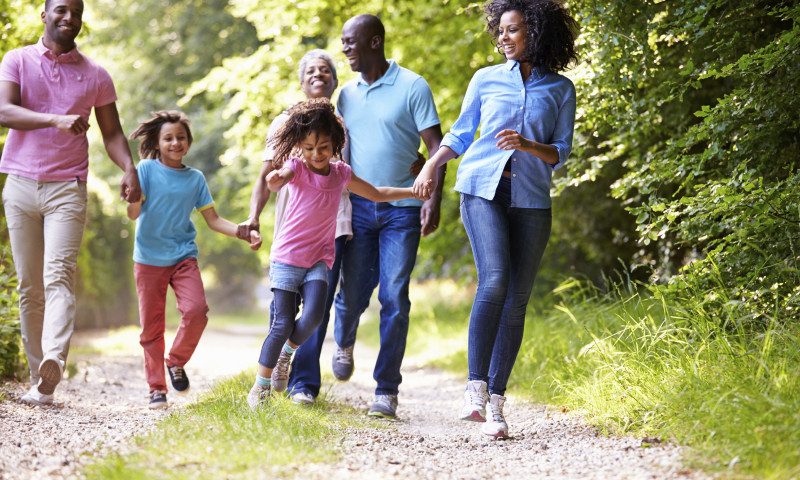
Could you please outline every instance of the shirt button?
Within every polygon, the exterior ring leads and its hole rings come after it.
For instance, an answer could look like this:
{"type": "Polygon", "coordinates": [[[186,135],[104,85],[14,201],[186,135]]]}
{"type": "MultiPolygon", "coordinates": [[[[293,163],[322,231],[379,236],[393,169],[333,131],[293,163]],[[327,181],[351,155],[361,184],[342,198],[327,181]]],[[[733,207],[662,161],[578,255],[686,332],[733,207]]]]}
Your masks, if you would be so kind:
{"type": "Polygon", "coordinates": [[[523,110],[524,107],[522,106],[520,106],[520,110],[523,110]]]}
{"type": "Polygon", "coordinates": [[[516,174],[512,174],[513,178],[514,177],[518,176],[516,174]]]}

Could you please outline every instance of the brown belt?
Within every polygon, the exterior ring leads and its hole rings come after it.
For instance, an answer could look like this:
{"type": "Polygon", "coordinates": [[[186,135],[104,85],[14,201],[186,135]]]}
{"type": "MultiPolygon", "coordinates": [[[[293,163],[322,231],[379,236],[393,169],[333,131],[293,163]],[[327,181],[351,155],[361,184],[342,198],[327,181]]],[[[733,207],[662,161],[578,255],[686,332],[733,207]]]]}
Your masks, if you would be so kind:
{"type": "Polygon", "coordinates": [[[509,171],[503,171],[502,174],[502,176],[507,178],[511,178],[511,172],[509,171]]]}

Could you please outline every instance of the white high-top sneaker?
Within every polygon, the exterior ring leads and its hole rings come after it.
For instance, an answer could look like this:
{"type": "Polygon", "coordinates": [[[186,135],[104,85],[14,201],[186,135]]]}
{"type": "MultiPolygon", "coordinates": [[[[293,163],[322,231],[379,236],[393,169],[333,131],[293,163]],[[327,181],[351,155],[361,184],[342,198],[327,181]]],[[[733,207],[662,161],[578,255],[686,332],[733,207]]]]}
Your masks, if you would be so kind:
{"type": "Polygon", "coordinates": [[[489,399],[487,420],[485,424],[481,427],[484,434],[497,438],[508,438],[508,427],[503,414],[503,409],[506,397],[496,394],[492,394],[489,399]]]}
{"type": "Polygon", "coordinates": [[[485,407],[488,394],[486,382],[478,380],[467,381],[467,386],[464,395],[464,404],[460,412],[459,419],[469,421],[482,422],[486,422],[486,411],[485,407]]]}

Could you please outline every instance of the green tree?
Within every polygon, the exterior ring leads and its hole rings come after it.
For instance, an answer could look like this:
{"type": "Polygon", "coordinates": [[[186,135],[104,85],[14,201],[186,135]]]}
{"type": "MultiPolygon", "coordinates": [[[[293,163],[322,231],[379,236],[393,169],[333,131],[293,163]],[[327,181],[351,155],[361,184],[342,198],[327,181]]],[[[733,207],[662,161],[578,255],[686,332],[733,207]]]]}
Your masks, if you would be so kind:
{"type": "MultiPolygon", "coordinates": [[[[215,0],[204,2],[151,0],[143,1],[122,0],[93,2],[87,9],[81,48],[100,61],[112,73],[119,98],[117,103],[124,131],[130,132],[154,110],[181,109],[191,118],[194,142],[186,159],[187,164],[204,172],[221,215],[234,221],[244,220],[242,212],[248,201],[239,194],[251,180],[225,153],[229,145],[223,134],[236,120],[224,112],[228,98],[216,92],[207,92],[180,106],[178,102],[188,86],[205,75],[225,58],[251,53],[258,45],[255,29],[247,22],[227,13],[225,0],[215,0]]],[[[87,232],[81,263],[83,270],[79,285],[84,310],[82,318],[96,324],[107,317],[129,319],[135,316],[135,301],[131,260],[133,224],[125,218],[124,205],[116,200],[112,190],[96,186],[105,192],[94,197],[100,203],[89,211],[93,232],[87,232]]],[[[251,289],[247,284],[248,278],[261,273],[242,241],[220,236],[204,226],[203,218],[198,214],[193,220],[198,227],[198,241],[204,274],[215,279],[210,285],[209,296],[217,299],[216,305],[224,307],[226,302],[241,307],[242,302],[250,302],[251,289]],[[215,290],[224,290],[215,296],[215,290]]],[[[113,187],[119,180],[119,171],[110,161],[92,163],[92,171],[113,187]]],[[[95,157],[105,156],[100,143],[95,141],[95,157]]],[[[137,156],[138,142],[131,142],[131,151],[137,156]]]]}
{"type": "MultiPolygon", "coordinates": [[[[12,376],[22,371],[25,360],[21,349],[19,332],[18,299],[16,288],[17,282],[11,259],[11,251],[5,212],[0,204],[0,379],[12,376]]],[[[0,0],[0,23],[3,27],[0,31],[0,51],[4,54],[9,50],[35,42],[38,35],[36,9],[39,2],[0,0]]],[[[3,128],[0,132],[0,152],[4,146],[7,130],[3,128]]],[[[6,175],[0,173],[0,192],[5,185],[6,175]]]]}
{"type": "Polygon", "coordinates": [[[582,48],[589,61],[578,88],[582,109],[578,155],[558,185],[561,189],[596,178],[613,179],[612,194],[636,217],[638,236],[645,249],[641,259],[653,263],[662,279],[671,279],[678,290],[687,274],[710,288],[721,287],[737,302],[759,315],[787,315],[796,320],[799,296],[798,259],[798,133],[798,53],[800,8],[791,2],[697,0],[692,2],[620,2],[580,2],[577,10],[583,26],[582,48]]]}

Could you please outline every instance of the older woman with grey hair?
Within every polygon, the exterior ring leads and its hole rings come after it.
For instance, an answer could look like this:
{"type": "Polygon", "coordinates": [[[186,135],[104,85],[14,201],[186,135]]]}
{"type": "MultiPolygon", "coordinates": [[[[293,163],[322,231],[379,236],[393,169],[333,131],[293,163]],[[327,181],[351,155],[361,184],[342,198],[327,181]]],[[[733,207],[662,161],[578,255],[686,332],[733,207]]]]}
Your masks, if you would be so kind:
{"type": "MultiPolygon", "coordinates": [[[[351,208],[347,190],[344,190],[338,209],[335,248],[335,261],[328,275],[328,297],[323,322],[315,333],[294,352],[294,360],[291,365],[291,375],[289,375],[289,363],[292,353],[284,351],[281,355],[270,379],[272,390],[280,392],[288,389],[295,404],[312,405],[320,391],[321,379],[319,359],[330,316],[329,314],[340,272],[341,254],[346,239],[352,235],[351,222],[351,208]]],[[[337,73],[333,60],[325,50],[315,49],[306,53],[300,61],[298,71],[301,88],[307,99],[324,97],[330,99],[338,85],[337,73]]],[[[248,220],[238,225],[237,237],[248,238],[251,230],[260,230],[259,217],[270,195],[265,178],[274,168],[272,162],[274,152],[269,140],[289,118],[286,110],[274,119],[268,130],[267,143],[262,159],[262,166],[252,192],[248,220]]],[[[276,202],[274,236],[279,231],[283,223],[286,206],[288,202],[288,189],[281,189],[276,195],[276,202]]],[[[271,306],[271,317],[275,309],[271,306]]]]}

